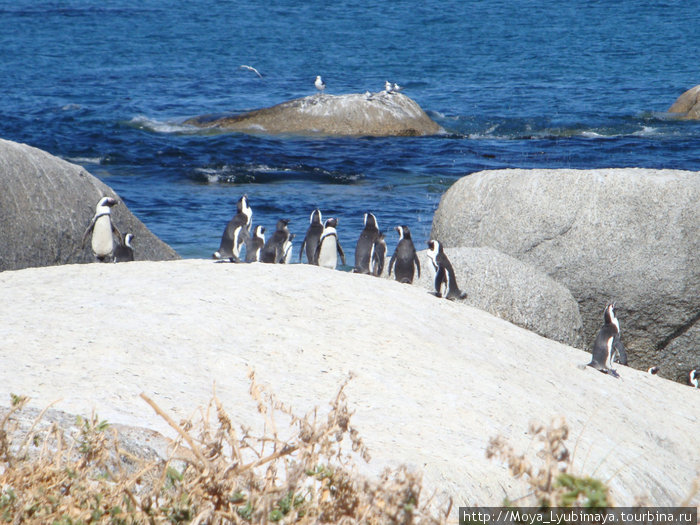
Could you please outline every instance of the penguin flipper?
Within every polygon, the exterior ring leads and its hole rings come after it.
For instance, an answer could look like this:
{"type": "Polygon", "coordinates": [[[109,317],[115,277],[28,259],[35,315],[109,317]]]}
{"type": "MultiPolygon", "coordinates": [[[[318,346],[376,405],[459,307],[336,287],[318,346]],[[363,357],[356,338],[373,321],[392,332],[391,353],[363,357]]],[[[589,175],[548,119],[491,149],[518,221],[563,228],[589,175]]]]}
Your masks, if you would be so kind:
{"type": "Polygon", "coordinates": [[[88,236],[93,230],[96,222],[96,218],[93,217],[93,218],[90,224],[85,231],[83,236],[82,239],[81,248],[84,248],[88,236]]]}
{"type": "Polygon", "coordinates": [[[420,262],[418,258],[417,253],[414,252],[414,260],[417,270],[417,277],[420,278],[421,270],[420,266],[420,262]]]}
{"type": "Polygon", "coordinates": [[[336,238],[336,240],[337,249],[339,256],[340,254],[341,260],[343,265],[346,265],[346,261],[344,252],[341,246],[337,240],[336,238]]]}
{"type": "Polygon", "coordinates": [[[121,233],[113,222],[110,219],[111,229],[112,227],[112,232],[115,233],[119,241],[119,244],[124,244],[124,239],[121,233]]]}
{"type": "Polygon", "coordinates": [[[388,275],[390,278],[396,259],[396,253],[395,251],[390,260],[390,261],[388,269],[388,275]]]}
{"type": "MultiPolygon", "coordinates": [[[[305,248],[307,244],[307,237],[305,237],[300,247],[299,254],[299,263],[303,262],[302,261],[302,257],[305,252],[305,248]]],[[[307,260],[307,264],[312,262],[307,260]]],[[[308,260],[308,255],[307,258],[308,260]]]]}
{"type": "Polygon", "coordinates": [[[625,347],[621,341],[619,333],[615,337],[613,341],[613,347],[618,355],[618,362],[622,365],[627,366],[627,353],[625,347]]]}

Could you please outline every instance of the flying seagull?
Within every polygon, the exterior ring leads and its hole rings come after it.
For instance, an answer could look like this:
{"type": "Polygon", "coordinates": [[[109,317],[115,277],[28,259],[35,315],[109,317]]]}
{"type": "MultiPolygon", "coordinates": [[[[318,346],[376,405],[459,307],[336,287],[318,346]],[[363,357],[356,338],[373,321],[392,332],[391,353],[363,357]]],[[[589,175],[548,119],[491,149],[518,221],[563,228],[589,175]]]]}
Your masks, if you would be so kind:
{"type": "Polygon", "coordinates": [[[257,69],[248,65],[241,65],[240,68],[245,69],[246,69],[255,73],[256,75],[262,79],[263,78],[262,76],[257,69]]]}

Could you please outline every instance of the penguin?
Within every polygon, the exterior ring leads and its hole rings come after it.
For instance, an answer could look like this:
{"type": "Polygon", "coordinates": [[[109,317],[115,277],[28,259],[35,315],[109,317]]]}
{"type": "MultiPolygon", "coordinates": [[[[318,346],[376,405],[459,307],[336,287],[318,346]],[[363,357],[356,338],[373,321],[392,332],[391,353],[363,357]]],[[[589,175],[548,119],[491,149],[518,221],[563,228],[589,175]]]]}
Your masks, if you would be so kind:
{"type": "Polygon", "coordinates": [[[292,242],[297,234],[290,234],[288,238],[283,245],[283,259],[279,262],[287,264],[291,264],[292,255],[293,251],[292,242]]]}
{"type": "Polygon", "coordinates": [[[373,249],[376,250],[375,244],[378,239],[380,233],[378,227],[376,217],[371,213],[364,213],[364,228],[358,240],[355,251],[355,264],[353,272],[365,274],[373,273],[370,268],[373,258],[373,249]]]}
{"type": "Polygon", "coordinates": [[[81,247],[84,247],[88,235],[92,232],[91,246],[96,259],[102,262],[108,261],[113,254],[114,248],[114,244],[113,233],[117,235],[120,244],[123,240],[121,234],[111,220],[111,208],[119,202],[115,199],[110,197],[104,197],[97,203],[95,213],[90,224],[84,233],[81,247]]]}
{"type": "Polygon", "coordinates": [[[695,388],[700,388],[700,370],[696,369],[694,369],[689,372],[689,384],[695,388]]]}
{"type": "Polygon", "coordinates": [[[435,240],[429,240],[427,244],[428,248],[427,254],[431,261],[435,272],[434,284],[435,288],[435,295],[438,297],[444,297],[450,300],[459,299],[461,300],[466,298],[467,294],[459,289],[457,284],[454,270],[444,251],[442,244],[435,240]]]}
{"type": "Polygon", "coordinates": [[[614,344],[616,336],[619,335],[619,323],[614,313],[615,303],[609,303],[604,310],[604,324],[598,333],[593,345],[592,360],[588,365],[604,373],[608,373],[615,377],[619,377],[616,371],[612,369],[612,364],[615,358],[617,351],[614,344]]]}
{"type": "Polygon", "coordinates": [[[131,243],[134,237],[133,233],[127,233],[124,237],[123,243],[120,244],[115,248],[113,258],[115,263],[118,262],[127,262],[134,261],[134,252],[133,247],[131,243]]]}
{"type": "Polygon", "coordinates": [[[301,264],[304,251],[306,254],[308,264],[318,264],[314,258],[319,242],[324,230],[324,226],[322,220],[322,215],[320,209],[316,209],[311,213],[310,220],[310,224],[305,237],[300,248],[299,255],[299,261],[301,264]]]}
{"type": "Polygon", "coordinates": [[[341,246],[338,241],[337,231],[336,229],[338,220],[335,218],[330,218],[325,221],[323,233],[318,244],[314,257],[317,265],[327,268],[336,269],[338,256],[340,256],[343,265],[346,265],[345,255],[341,246]]]}
{"type": "Polygon", "coordinates": [[[372,247],[370,258],[370,274],[378,277],[382,274],[385,262],[386,252],[387,248],[384,234],[380,231],[378,236],[372,247]]]}
{"type": "Polygon", "coordinates": [[[249,237],[252,220],[252,210],[249,205],[247,195],[243,195],[237,202],[237,214],[230,220],[225,229],[222,236],[219,250],[213,254],[213,258],[221,260],[228,259],[232,262],[237,262],[240,260],[241,248],[246,242],[249,237]]]}
{"type": "Polygon", "coordinates": [[[417,274],[420,279],[420,263],[418,259],[415,247],[412,241],[411,234],[409,228],[403,224],[394,228],[399,233],[399,241],[394,253],[390,260],[388,271],[390,277],[393,267],[396,280],[402,283],[412,284],[415,270],[417,270],[417,274]]]}
{"type": "Polygon", "coordinates": [[[261,251],[260,257],[260,261],[266,263],[280,263],[285,261],[285,248],[290,247],[286,245],[289,241],[290,233],[288,228],[289,220],[287,219],[280,219],[277,223],[276,230],[268,240],[261,251]]]}
{"type": "Polygon", "coordinates": [[[258,225],[254,230],[252,238],[251,236],[246,243],[246,257],[245,261],[248,263],[253,262],[260,262],[261,258],[261,251],[265,243],[265,226],[258,225]]]}
{"type": "Polygon", "coordinates": [[[648,374],[653,375],[657,375],[659,371],[660,370],[658,366],[652,366],[654,367],[650,367],[647,371],[648,374]]]}

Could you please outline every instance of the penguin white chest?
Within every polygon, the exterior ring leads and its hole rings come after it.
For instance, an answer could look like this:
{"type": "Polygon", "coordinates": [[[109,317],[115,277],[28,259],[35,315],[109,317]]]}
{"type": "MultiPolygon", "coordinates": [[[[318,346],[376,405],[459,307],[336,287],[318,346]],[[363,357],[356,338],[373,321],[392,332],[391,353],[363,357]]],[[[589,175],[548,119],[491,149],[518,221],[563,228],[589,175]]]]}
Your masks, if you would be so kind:
{"type": "Polygon", "coordinates": [[[92,235],[91,244],[93,252],[98,256],[105,256],[109,255],[113,252],[114,246],[110,215],[103,215],[96,220],[92,235]]]}
{"type": "Polygon", "coordinates": [[[337,265],[337,251],[336,238],[333,234],[322,238],[320,249],[319,248],[318,266],[335,269],[337,265]]]}

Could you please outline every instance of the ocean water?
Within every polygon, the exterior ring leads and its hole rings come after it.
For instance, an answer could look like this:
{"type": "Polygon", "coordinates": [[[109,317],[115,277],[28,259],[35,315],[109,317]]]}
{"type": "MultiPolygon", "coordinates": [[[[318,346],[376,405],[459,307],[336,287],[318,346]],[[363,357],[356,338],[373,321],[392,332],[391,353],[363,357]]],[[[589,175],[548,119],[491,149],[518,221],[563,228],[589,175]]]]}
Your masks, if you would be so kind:
{"type": "Polygon", "coordinates": [[[391,254],[397,239],[393,226],[407,224],[419,249],[424,248],[441,194],[457,179],[479,170],[505,168],[578,168],[637,167],[700,170],[700,123],[669,120],[664,113],[682,92],[700,83],[697,61],[700,49],[700,10],[692,2],[660,1],[398,0],[391,2],[264,2],[248,0],[174,3],[161,0],[61,1],[0,0],[0,137],[32,145],[82,166],[115,189],[142,222],[184,257],[211,257],[240,195],[247,193],[254,212],[253,222],[273,231],[277,218],[289,218],[299,246],[314,207],[339,218],[338,233],[351,265],[364,213],[372,210],[386,234],[391,254]],[[314,78],[321,74],[331,94],[382,90],[385,79],[397,83],[447,131],[444,135],[415,138],[376,138],[282,137],[194,130],[182,124],[189,117],[206,114],[232,114],[315,93],[314,78]],[[239,66],[257,67],[263,78],[239,66]]]}

